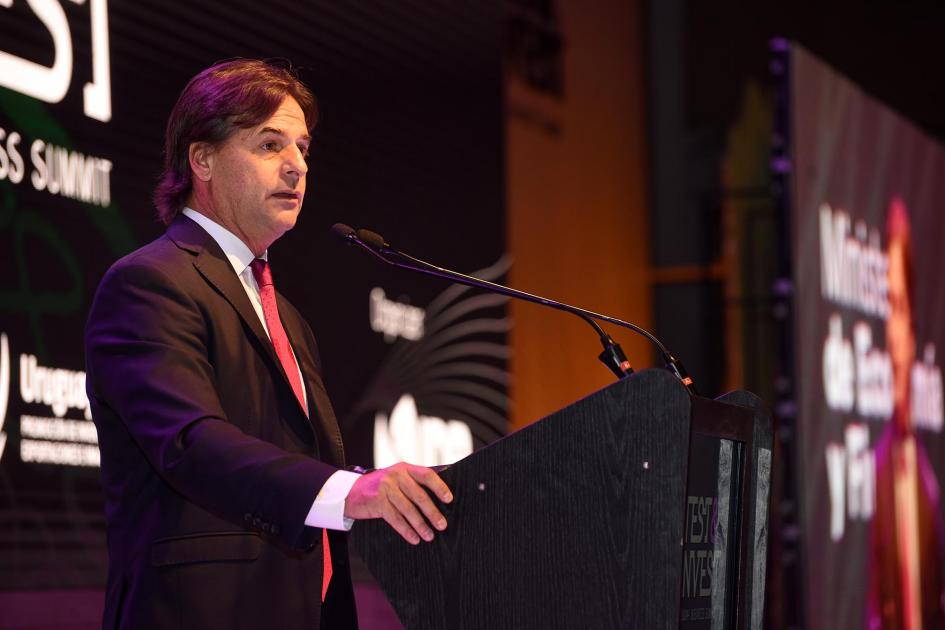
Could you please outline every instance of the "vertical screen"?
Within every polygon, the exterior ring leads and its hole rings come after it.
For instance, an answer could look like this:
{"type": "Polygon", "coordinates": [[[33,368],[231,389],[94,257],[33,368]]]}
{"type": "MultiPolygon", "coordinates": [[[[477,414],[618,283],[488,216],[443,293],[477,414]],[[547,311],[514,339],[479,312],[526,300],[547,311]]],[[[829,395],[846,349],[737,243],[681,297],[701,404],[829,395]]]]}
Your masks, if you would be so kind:
{"type": "Polygon", "coordinates": [[[945,478],[941,354],[945,348],[945,295],[942,291],[942,245],[945,234],[945,148],[802,49],[794,48],[791,58],[791,131],[793,159],[793,268],[796,284],[797,375],[799,391],[799,470],[807,619],[812,628],[904,627],[907,618],[923,627],[942,627],[942,509],[938,497],[945,478]]]}

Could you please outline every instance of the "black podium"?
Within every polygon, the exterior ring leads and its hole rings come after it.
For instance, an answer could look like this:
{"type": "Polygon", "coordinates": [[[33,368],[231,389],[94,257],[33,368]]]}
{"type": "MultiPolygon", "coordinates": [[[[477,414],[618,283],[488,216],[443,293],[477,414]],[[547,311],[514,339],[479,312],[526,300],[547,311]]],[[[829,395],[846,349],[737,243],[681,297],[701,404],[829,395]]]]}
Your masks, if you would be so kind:
{"type": "Polygon", "coordinates": [[[408,629],[637,628],[760,628],[762,623],[772,438],[770,418],[755,395],[739,391],[715,400],[694,397],[666,370],[646,370],[611,385],[451,465],[441,473],[456,497],[451,505],[441,505],[450,527],[432,542],[411,547],[382,521],[359,521],[352,532],[354,545],[408,629]]]}

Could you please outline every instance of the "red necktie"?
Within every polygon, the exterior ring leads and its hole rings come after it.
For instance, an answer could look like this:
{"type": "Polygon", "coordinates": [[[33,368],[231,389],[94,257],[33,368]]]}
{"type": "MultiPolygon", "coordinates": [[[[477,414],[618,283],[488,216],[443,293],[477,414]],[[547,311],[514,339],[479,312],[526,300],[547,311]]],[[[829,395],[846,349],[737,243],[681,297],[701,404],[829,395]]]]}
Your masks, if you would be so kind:
{"type": "MultiPolygon", "coordinates": [[[[303,410],[308,414],[303,394],[302,385],[297,364],[279,315],[271,271],[267,261],[256,257],[250,265],[259,289],[259,295],[265,320],[273,346],[294,393],[303,410]]],[[[322,602],[325,599],[332,574],[332,567],[327,530],[323,530],[323,554],[324,564],[323,571],[322,602]]]]}

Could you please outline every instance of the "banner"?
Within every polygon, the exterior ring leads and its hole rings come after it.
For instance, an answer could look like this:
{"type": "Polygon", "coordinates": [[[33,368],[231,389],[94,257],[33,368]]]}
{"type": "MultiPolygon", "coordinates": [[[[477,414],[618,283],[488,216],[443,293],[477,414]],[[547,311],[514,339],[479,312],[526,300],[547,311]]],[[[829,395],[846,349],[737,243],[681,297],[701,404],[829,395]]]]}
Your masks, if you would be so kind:
{"type": "Polygon", "coordinates": [[[308,191],[297,227],[274,245],[269,254],[276,284],[314,328],[330,393],[344,433],[348,460],[366,466],[403,458],[426,464],[452,462],[504,433],[506,418],[506,318],[504,301],[382,266],[374,259],[331,240],[327,232],[335,221],[375,230],[406,251],[461,271],[499,279],[508,267],[504,254],[501,38],[502,8],[494,5],[380,6],[197,1],[184,3],[35,0],[0,4],[0,263],[0,471],[0,589],[69,588],[104,584],[104,513],[100,494],[98,444],[84,389],[83,331],[90,301],[101,276],[115,260],[163,233],[150,198],[162,165],[164,124],[178,95],[192,75],[219,60],[240,56],[289,60],[319,99],[320,116],[309,160],[308,191]]]}
{"type": "Polygon", "coordinates": [[[790,55],[793,192],[793,261],[797,350],[799,482],[806,612],[809,628],[907,627],[906,619],[920,627],[942,627],[943,561],[943,509],[938,497],[945,480],[942,367],[945,344],[945,299],[940,268],[945,231],[945,148],[797,46],[790,55]]]}

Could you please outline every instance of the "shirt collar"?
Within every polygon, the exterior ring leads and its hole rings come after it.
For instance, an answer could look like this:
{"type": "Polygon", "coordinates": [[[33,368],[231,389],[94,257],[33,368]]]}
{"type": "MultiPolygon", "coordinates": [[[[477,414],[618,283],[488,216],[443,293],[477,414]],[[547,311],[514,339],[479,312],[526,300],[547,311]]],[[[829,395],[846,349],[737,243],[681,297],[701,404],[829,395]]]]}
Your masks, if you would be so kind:
{"type": "MultiPolygon", "coordinates": [[[[242,275],[246,269],[256,257],[244,242],[238,237],[228,230],[205,215],[189,207],[185,207],[182,213],[202,227],[220,246],[237,275],[242,275]]],[[[259,257],[268,261],[268,249],[259,257]]]]}

